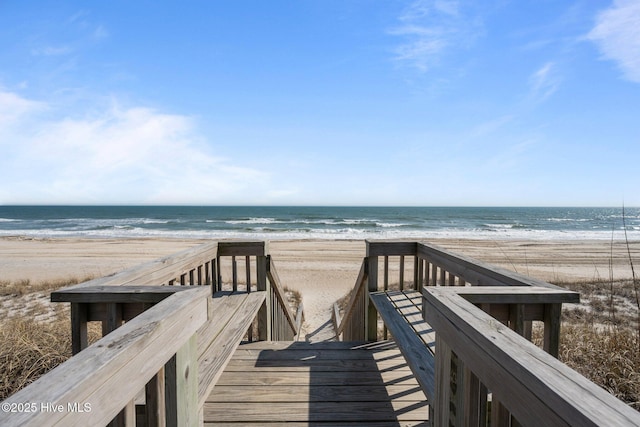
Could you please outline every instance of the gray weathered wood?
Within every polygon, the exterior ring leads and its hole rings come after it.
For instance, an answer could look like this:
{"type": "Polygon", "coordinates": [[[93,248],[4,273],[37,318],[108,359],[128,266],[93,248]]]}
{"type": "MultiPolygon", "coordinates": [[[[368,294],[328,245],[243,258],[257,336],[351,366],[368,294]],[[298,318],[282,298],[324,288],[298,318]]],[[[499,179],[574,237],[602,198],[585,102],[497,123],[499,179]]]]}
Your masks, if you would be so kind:
{"type": "MultiPolygon", "coordinates": [[[[435,361],[433,353],[411,327],[406,318],[402,316],[387,294],[383,292],[370,294],[370,297],[391,333],[404,357],[429,400],[433,400],[435,396],[435,361]]],[[[395,295],[404,295],[399,292],[395,295]]],[[[430,328],[427,324],[425,328],[430,328]]]]}
{"type": "Polygon", "coordinates": [[[257,342],[240,346],[204,406],[204,425],[216,425],[233,422],[243,425],[276,425],[286,421],[288,426],[300,423],[307,425],[358,425],[362,427],[385,425],[427,425],[428,407],[425,397],[412,375],[396,345],[391,342],[364,343],[326,342],[320,343],[298,342],[257,342]]]}
{"type": "Polygon", "coordinates": [[[268,253],[268,241],[226,241],[217,243],[218,255],[221,256],[266,256],[268,253]]]}
{"type": "MultiPolygon", "coordinates": [[[[343,314],[342,319],[336,331],[337,337],[340,337],[344,331],[347,323],[351,323],[354,312],[358,304],[357,303],[361,298],[368,279],[367,270],[366,259],[362,262],[356,282],[349,301],[343,314]]],[[[363,330],[365,325],[361,325],[363,330]]]]}
{"type": "Polygon", "coordinates": [[[561,288],[543,281],[526,276],[495,266],[490,265],[466,256],[455,254],[434,245],[426,245],[421,243],[417,245],[417,254],[419,258],[425,258],[442,269],[459,277],[474,286],[531,286],[544,287],[563,290],[561,288]]]}
{"type": "Polygon", "coordinates": [[[548,425],[636,425],[640,423],[640,414],[508,328],[448,289],[431,288],[426,290],[423,306],[426,319],[436,330],[438,334],[493,393],[514,415],[523,426],[548,425]]]}
{"type": "Polygon", "coordinates": [[[467,287],[454,287],[450,291],[460,294],[467,300],[475,304],[482,304],[486,303],[493,304],[528,304],[541,303],[545,304],[550,303],[574,303],[579,302],[579,293],[564,289],[560,289],[537,286],[469,286],[467,287]]]}
{"type": "MultiPolygon", "coordinates": [[[[366,306],[364,327],[365,327],[367,341],[377,341],[378,327],[377,322],[378,316],[376,308],[368,297],[365,302],[366,306]]],[[[367,266],[367,285],[366,294],[368,295],[378,291],[378,256],[369,256],[366,258],[367,266]]]]}
{"type": "Polygon", "coordinates": [[[75,355],[88,346],[87,322],[88,320],[88,305],[83,303],[71,303],[71,323],[72,345],[72,354],[75,355]]]}
{"type": "Polygon", "coordinates": [[[113,275],[88,281],[80,284],[64,288],[64,291],[85,287],[108,286],[145,285],[155,285],[168,284],[168,282],[177,278],[181,273],[185,273],[194,268],[216,258],[218,243],[214,242],[194,247],[170,256],[164,257],[120,272],[113,275]]]}
{"type": "Polygon", "coordinates": [[[199,342],[204,343],[198,347],[198,363],[199,367],[198,390],[198,403],[201,408],[219,378],[252,321],[265,300],[265,291],[259,291],[250,294],[246,293],[222,297],[225,301],[225,307],[222,311],[214,307],[212,319],[207,323],[207,330],[201,329],[198,333],[199,342]]]}
{"type": "Polygon", "coordinates": [[[392,240],[379,240],[371,239],[365,241],[366,245],[366,257],[389,256],[416,255],[417,245],[416,241],[392,240]]]}
{"type": "Polygon", "coordinates": [[[105,425],[129,402],[194,333],[206,321],[208,289],[196,287],[191,291],[174,294],[79,353],[30,385],[8,398],[5,402],[53,402],[64,405],[75,402],[91,404],[91,413],[82,413],[66,411],[54,413],[49,412],[25,413],[20,414],[0,412],[0,426],[37,426],[57,424],[68,426],[105,425]]]}
{"type": "Polygon", "coordinates": [[[166,399],[166,419],[168,425],[173,426],[197,427],[199,424],[198,379],[197,340],[195,333],[181,347],[167,365],[165,381],[166,399]]]}
{"type": "Polygon", "coordinates": [[[145,388],[145,423],[147,427],[164,427],[166,424],[165,397],[165,370],[163,366],[158,372],[147,384],[145,388]]]}
{"type": "Polygon", "coordinates": [[[272,259],[269,255],[267,258],[267,276],[270,282],[272,292],[285,317],[286,324],[291,330],[295,336],[296,326],[296,317],[294,313],[292,313],[289,307],[286,295],[284,293],[283,287],[272,259]]]}
{"type": "Polygon", "coordinates": [[[92,303],[132,303],[136,302],[147,303],[156,303],[177,292],[188,290],[188,288],[172,286],[137,286],[133,285],[119,286],[104,285],[102,286],[97,286],[67,289],[51,292],[51,302],[92,303]]]}

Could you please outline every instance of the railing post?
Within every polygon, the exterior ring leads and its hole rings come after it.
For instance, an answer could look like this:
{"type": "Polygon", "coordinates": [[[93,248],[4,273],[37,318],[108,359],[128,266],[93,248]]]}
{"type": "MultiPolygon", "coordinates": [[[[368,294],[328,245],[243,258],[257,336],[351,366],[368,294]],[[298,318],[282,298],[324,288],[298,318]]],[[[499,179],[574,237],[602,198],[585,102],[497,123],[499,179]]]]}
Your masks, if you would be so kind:
{"type": "Polygon", "coordinates": [[[559,343],[561,320],[561,310],[562,304],[545,304],[544,309],[544,338],[543,347],[546,352],[557,358],[559,353],[559,343]]]}
{"type": "Polygon", "coordinates": [[[74,355],[79,353],[80,351],[88,346],[87,322],[88,320],[88,309],[89,305],[86,303],[71,303],[71,319],[72,341],[72,354],[74,355]]]}
{"type": "Polygon", "coordinates": [[[165,366],[165,371],[166,421],[168,426],[191,426],[195,427],[199,426],[200,418],[200,410],[198,406],[198,372],[197,349],[197,335],[193,334],[190,338],[167,363],[165,366]]]}
{"type": "Polygon", "coordinates": [[[470,394],[465,383],[465,368],[463,363],[451,349],[438,335],[436,335],[435,374],[435,394],[438,400],[431,406],[430,413],[434,418],[434,426],[452,426],[461,427],[465,426],[465,408],[467,395],[470,394]]]}
{"type": "Polygon", "coordinates": [[[378,314],[376,309],[369,297],[369,293],[378,291],[378,257],[374,255],[375,256],[367,256],[367,275],[366,310],[365,325],[363,325],[366,332],[365,336],[368,341],[377,341],[377,320],[378,314]]]}
{"type": "Polygon", "coordinates": [[[257,291],[266,291],[266,297],[265,302],[258,312],[258,332],[259,340],[265,341],[269,341],[272,339],[271,310],[271,301],[272,297],[269,283],[267,279],[267,264],[269,260],[268,256],[262,255],[260,256],[256,256],[257,262],[257,291]]]}
{"type": "Polygon", "coordinates": [[[165,404],[166,400],[165,395],[165,370],[164,366],[147,384],[145,388],[145,418],[147,426],[166,426],[166,421],[165,404]]]}

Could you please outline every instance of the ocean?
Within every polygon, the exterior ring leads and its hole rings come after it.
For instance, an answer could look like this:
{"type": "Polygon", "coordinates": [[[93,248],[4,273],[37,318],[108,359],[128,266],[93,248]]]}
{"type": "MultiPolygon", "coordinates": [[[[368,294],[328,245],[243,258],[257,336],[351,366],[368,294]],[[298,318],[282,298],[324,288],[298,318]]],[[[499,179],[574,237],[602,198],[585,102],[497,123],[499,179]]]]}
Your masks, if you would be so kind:
{"type": "Polygon", "coordinates": [[[285,239],[418,239],[441,238],[565,240],[588,239],[625,240],[624,222],[628,240],[640,241],[640,208],[626,208],[623,216],[622,208],[507,207],[355,207],[195,206],[0,206],[0,236],[22,236],[40,238],[67,237],[114,238],[165,237],[173,238],[250,239],[280,240],[285,239]]]}

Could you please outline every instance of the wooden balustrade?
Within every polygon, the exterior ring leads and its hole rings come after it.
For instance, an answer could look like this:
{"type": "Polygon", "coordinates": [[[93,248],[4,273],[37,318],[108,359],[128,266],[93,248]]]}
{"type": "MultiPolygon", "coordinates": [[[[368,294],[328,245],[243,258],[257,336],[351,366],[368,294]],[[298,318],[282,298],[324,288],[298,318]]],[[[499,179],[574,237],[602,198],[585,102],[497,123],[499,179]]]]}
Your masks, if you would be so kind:
{"type": "Polygon", "coordinates": [[[9,405],[30,402],[55,405],[53,419],[48,408],[17,415],[10,412],[0,413],[0,425],[40,425],[60,423],[70,425],[133,425],[137,420],[147,425],[198,425],[201,407],[241,339],[254,340],[252,325],[256,323],[260,340],[291,340],[299,336],[303,315],[303,306],[292,314],[265,242],[254,242],[219,242],[207,244],[129,269],[108,277],[93,280],[53,292],[51,301],[71,303],[72,348],[74,357],[5,401],[9,405]],[[92,321],[102,321],[103,338],[88,347],[87,324],[92,321]],[[88,403],[92,413],[81,413],[83,403],[88,403]],[[134,405],[134,397],[139,401],[141,395],[143,404],[134,405]]]}
{"type": "Polygon", "coordinates": [[[333,307],[332,319],[338,340],[349,341],[365,341],[365,330],[363,326],[366,324],[366,315],[365,311],[367,304],[367,294],[365,290],[368,276],[367,271],[367,267],[366,258],[363,262],[349,300],[344,313],[340,318],[340,311],[336,303],[333,307]]]}
{"type": "Polygon", "coordinates": [[[70,426],[105,425],[120,414],[120,423],[128,425],[135,425],[134,399],[147,385],[147,401],[153,409],[153,419],[168,425],[197,426],[199,421],[198,394],[198,365],[195,351],[197,330],[207,321],[209,293],[205,288],[192,288],[187,291],[173,294],[57,367],[30,385],[11,396],[2,403],[9,409],[15,404],[17,412],[5,411],[0,412],[0,426],[28,426],[61,425],[70,426]],[[24,406],[26,402],[34,406],[25,411],[24,406]]]}
{"type": "Polygon", "coordinates": [[[547,288],[513,287],[509,289],[489,287],[478,293],[472,288],[457,289],[441,287],[424,288],[423,312],[426,321],[436,330],[436,399],[434,403],[434,426],[538,426],[542,425],[629,426],[640,425],[640,414],[521,336],[521,335],[473,304],[481,300],[504,303],[506,299],[516,303],[557,297],[555,301],[563,301],[562,292],[547,288]]]}
{"type": "Polygon", "coordinates": [[[374,342],[383,334],[386,339],[386,324],[382,333],[378,326],[379,315],[376,306],[383,311],[382,320],[389,323],[397,343],[422,386],[430,401],[432,425],[438,426],[613,425],[640,425],[640,414],[554,358],[558,355],[562,303],[579,302],[579,295],[542,281],[499,268],[422,243],[399,241],[368,241],[366,256],[349,304],[340,320],[339,313],[334,315],[338,336],[342,333],[344,339],[366,339],[374,342]],[[543,326],[543,347],[539,348],[530,342],[533,321],[543,326]],[[421,306],[423,320],[416,319],[416,310],[421,306]],[[414,305],[421,293],[423,304],[414,305]]]}
{"type": "MultiPolygon", "coordinates": [[[[0,425],[14,426],[59,425],[200,425],[206,400],[241,340],[253,339],[251,325],[257,322],[259,340],[291,340],[299,334],[304,312],[301,305],[295,315],[289,307],[266,242],[219,242],[195,248],[113,275],[54,292],[51,300],[70,302],[75,356],[5,401],[0,416],[0,425]],[[89,347],[86,338],[86,322],[101,320],[104,337],[89,347]]],[[[408,364],[429,400],[431,424],[435,426],[640,425],[640,414],[555,359],[558,350],[561,303],[578,301],[576,293],[454,254],[440,248],[414,242],[370,241],[351,298],[342,316],[334,306],[333,319],[338,337],[348,341],[378,340],[380,319],[386,322],[408,364]],[[534,320],[544,327],[543,349],[528,342],[534,320]]]]}
{"type": "Polygon", "coordinates": [[[246,340],[290,340],[297,336],[302,322],[302,307],[298,307],[299,313],[292,313],[287,303],[276,271],[268,254],[268,243],[264,241],[231,241],[206,244],[120,272],[112,276],[93,280],[53,292],[50,299],[54,302],[71,302],[72,352],[76,354],[87,346],[87,323],[93,321],[103,322],[103,336],[184,286],[211,286],[213,295],[229,292],[267,291],[267,300],[256,321],[258,336],[253,335],[254,326],[248,328],[246,340]],[[153,290],[148,289],[150,285],[169,285],[153,290]],[[222,280],[228,276],[231,280],[222,280]],[[237,262],[243,258],[245,262],[237,262]]]}

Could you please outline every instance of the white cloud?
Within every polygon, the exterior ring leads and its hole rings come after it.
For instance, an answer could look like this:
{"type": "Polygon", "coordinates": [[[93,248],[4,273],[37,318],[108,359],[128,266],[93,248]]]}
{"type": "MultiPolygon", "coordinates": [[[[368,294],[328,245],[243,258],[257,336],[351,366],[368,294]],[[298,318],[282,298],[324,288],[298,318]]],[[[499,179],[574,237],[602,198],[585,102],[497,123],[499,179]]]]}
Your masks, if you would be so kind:
{"type": "Polygon", "coordinates": [[[612,60],[617,63],[627,79],[636,82],[640,82],[640,3],[636,0],[616,0],[613,6],[601,12],[597,16],[595,26],[586,37],[597,44],[604,58],[612,60]]]}
{"type": "Polygon", "coordinates": [[[5,91],[0,86],[0,131],[24,117],[28,115],[46,108],[44,104],[40,102],[28,100],[13,93],[5,91]]]}
{"type": "Polygon", "coordinates": [[[0,203],[225,203],[246,198],[247,194],[263,189],[269,183],[269,175],[257,170],[236,165],[228,159],[215,155],[210,147],[196,132],[192,119],[184,116],[163,113],[147,108],[123,108],[115,105],[89,117],[75,117],[45,121],[39,120],[31,114],[39,103],[21,98],[14,94],[0,91],[0,121],[3,111],[12,106],[21,107],[21,120],[12,120],[13,125],[0,134],[0,147],[5,154],[0,160],[4,189],[0,194],[0,203]]]}
{"type": "Polygon", "coordinates": [[[389,33],[402,38],[403,42],[396,48],[396,61],[417,68],[420,72],[425,72],[438,64],[442,57],[448,50],[469,46],[478,35],[480,26],[477,19],[466,16],[459,1],[447,0],[417,0],[410,4],[399,17],[400,25],[390,30],[389,33]]]}
{"type": "Polygon", "coordinates": [[[560,78],[558,74],[556,65],[552,62],[547,62],[533,73],[529,78],[530,90],[530,96],[533,101],[541,102],[547,99],[556,92],[560,84],[560,78]]]}

